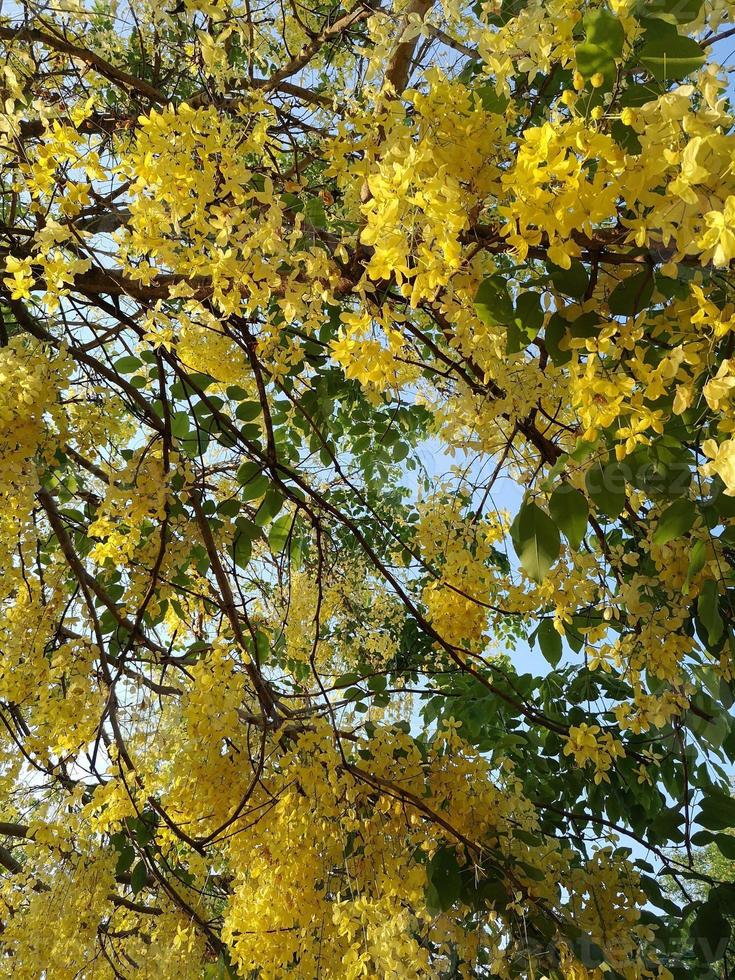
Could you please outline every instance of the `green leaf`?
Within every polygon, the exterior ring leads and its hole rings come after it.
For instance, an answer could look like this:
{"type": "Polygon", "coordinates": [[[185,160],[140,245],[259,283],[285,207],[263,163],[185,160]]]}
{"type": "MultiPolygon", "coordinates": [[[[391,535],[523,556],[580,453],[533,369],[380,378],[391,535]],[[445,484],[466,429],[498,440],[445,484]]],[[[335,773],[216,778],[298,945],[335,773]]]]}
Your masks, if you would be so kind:
{"type": "Polygon", "coordinates": [[[692,580],[704,566],[706,559],[706,543],[702,540],[698,540],[694,544],[691,550],[687,574],[682,591],[684,595],[688,595],[690,585],[692,580]]]}
{"type": "Polygon", "coordinates": [[[559,555],[561,543],[558,529],[549,516],[534,503],[530,502],[522,507],[514,523],[513,543],[521,565],[530,578],[538,583],[542,581],[559,555]]]}
{"type": "Polygon", "coordinates": [[[408,456],[410,447],[406,442],[398,442],[392,452],[392,457],[395,462],[400,462],[408,456]]]}
{"type": "Polygon", "coordinates": [[[707,631],[710,645],[716,644],[723,634],[724,625],[719,610],[719,595],[718,584],[712,579],[707,579],[703,584],[697,603],[697,612],[699,620],[707,631]]]}
{"type": "Polygon", "coordinates": [[[128,355],[119,358],[114,363],[114,367],[120,374],[134,374],[139,368],[143,366],[143,362],[137,357],[132,355],[128,355]]]}
{"type": "Polygon", "coordinates": [[[529,291],[519,294],[516,300],[515,307],[516,323],[531,336],[535,336],[543,323],[544,316],[539,293],[534,291],[529,291]]]}
{"type": "Polygon", "coordinates": [[[431,907],[442,912],[448,911],[459,899],[462,888],[462,881],[460,869],[453,849],[442,845],[437,851],[427,865],[427,875],[429,886],[427,893],[427,899],[431,907]]]}
{"type": "Polygon", "coordinates": [[[469,879],[472,885],[474,894],[467,897],[479,907],[488,907],[498,909],[504,909],[510,900],[504,882],[498,878],[486,878],[478,881],[473,877],[469,879]]]}
{"type": "Polygon", "coordinates": [[[327,221],[323,201],[318,197],[310,197],[305,201],[303,212],[308,223],[317,228],[324,229],[327,225],[327,221]]]}
{"type": "Polygon", "coordinates": [[[124,843],[119,849],[117,862],[115,871],[116,875],[122,875],[129,870],[133,863],[135,856],[135,852],[132,846],[128,843],[124,843]]]}
{"type": "Polygon", "coordinates": [[[252,543],[258,537],[259,529],[257,525],[245,517],[239,517],[236,522],[237,531],[233,541],[233,558],[238,567],[245,568],[249,562],[252,552],[252,543]]]}
{"type": "Polygon", "coordinates": [[[569,455],[563,452],[548,471],[540,484],[541,489],[547,492],[552,492],[563,475],[566,467],[569,462],[569,455]]]}
{"type": "Polygon", "coordinates": [[[240,496],[243,501],[253,500],[262,496],[266,491],[270,484],[268,477],[263,475],[262,466],[255,462],[246,462],[239,467],[237,474],[237,481],[242,485],[242,490],[240,496]]]}
{"type": "Polygon", "coordinates": [[[246,401],[239,404],[235,412],[237,419],[245,423],[250,422],[259,417],[262,413],[262,406],[260,402],[252,401],[246,401]]]}
{"type": "Polygon", "coordinates": [[[700,812],[695,818],[696,823],[714,831],[729,829],[735,826],[735,799],[723,794],[712,794],[702,799],[700,812]]]}
{"type": "Polygon", "coordinates": [[[284,502],[284,497],[279,491],[272,489],[267,491],[255,515],[255,522],[258,526],[263,527],[272,520],[280,510],[284,502]]]}
{"type": "Polygon", "coordinates": [[[262,465],[256,462],[249,462],[242,463],[237,472],[237,481],[242,485],[244,485],[261,474],[263,470],[262,465]]]}
{"type": "Polygon", "coordinates": [[[693,524],[696,512],[695,504],[686,498],[682,498],[673,502],[660,516],[652,539],[654,544],[663,545],[689,531],[693,524]]]}
{"type": "Polygon", "coordinates": [[[730,935],[730,925],[724,917],[717,902],[713,900],[705,903],[699,910],[693,922],[691,929],[691,934],[694,940],[694,948],[700,960],[709,963],[720,961],[726,952],[730,935]]]}
{"type": "Polygon", "coordinates": [[[237,385],[231,385],[226,387],[226,394],[228,398],[234,401],[239,402],[247,399],[247,393],[244,389],[237,385]]]}
{"type": "Polygon", "coordinates": [[[703,0],[648,0],[645,4],[645,13],[647,17],[658,18],[671,23],[686,24],[696,19],[703,4],[703,0]]]}
{"type": "MultiPolygon", "coordinates": [[[[715,841],[717,836],[717,835],[708,830],[702,830],[691,835],[691,843],[697,847],[703,847],[715,841]]],[[[735,842],[735,838],[731,839],[735,842]]]]}
{"type": "Polygon", "coordinates": [[[545,328],[544,337],[545,346],[555,366],[562,365],[570,361],[572,356],[571,350],[561,350],[559,346],[560,342],[566,335],[568,327],[567,321],[556,311],[551,317],[545,328]]]}
{"type": "Polygon", "coordinates": [[[606,51],[611,58],[621,57],[625,36],[621,21],[605,9],[594,9],[584,15],[583,24],[587,41],[600,47],[606,51]]]}
{"type": "Polygon", "coordinates": [[[601,948],[586,935],[573,939],[572,948],[577,958],[589,968],[598,967],[603,964],[605,960],[605,953],[601,948]]]}
{"type": "Polygon", "coordinates": [[[549,501],[550,514],[557,526],[565,536],[573,549],[579,549],[586,532],[589,513],[588,505],[584,495],[568,483],[563,482],[554,491],[549,501]]]}
{"type": "Polygon", "coordinates": [[[274,554],[280,554],[283,550],[288,540],[294,518],[292,514],[288,513],[275,520],[271,528],[268,537],[269,544],[274,554]]]}
{"type": "Polygon", "coordinates": [[[217,506],[217,515],[231,518],[237,516],[239,513],[241,508],[241,504],[239,500],[231,497],[231,499],[225,500],[217,506]]]}
{"type": "Polygon", "coordinates": [[[731,917],[735,912],[735,885],[729,882],[721,882],[710,890],[708,898],[709,902],[716,904],[720,911],[731,917]]]}
{"type": "Polygon", "coordinates": [[[577,259],[572,259],[570,268],[565,270],[551,263],[547,263],[554,287],[562,294],[577,299],[584,297],[589,285],[589,276],[583,264],[577,259]]]}
{"type": "Polygon", "coordinates": [[[642,150],[642,145],[635,130],[631,127],[624,124],[619,119],[612,122],[610,129],[610,134],[623,149],[630,154],[640,154],[642,150]]]}
{"type": "Polygon", "coordinates": [[[600,327],[600,317],[594,312],[587,312],[578,316],[568,324],[572,337],[577,338],[590,338],[594,337],[599,333],[600,327]]]}
{"type": "Polygon", "coordinates": [[[145,884],[148,876],[146,867],[144,862],[141,859],[132,870],[130,883],[133,894],[136,895],[141,891],[145,884]]]}
{"type": "Polygon", "coordinates": [[[197,428],[194,432],[181,439],[182,450],[189,456],[193,458],[203,455],[206,451],[210,441],[210,437],[208,432],[202,428],[197,428]]]}
{"type": "Polygon", "coordinates": [[[538,630],[537,637],[542,654],[549,664],[553,667],[557,667],[562,655],[562,642],[561,637],[554,627],[552,619],[543,619],[538,630]]]}
{"type": "Polygon", "coordinates": [[[730,860],[735,860],[735,836],[728,834],[721,833],[717,834],[714,842],[716,846],[723,855],[725,857],[730,860]]]}
{"type": "Polygon", "coordinates": [[[361,699],[365,696],[365,692],[361,688],[357,687],[352,687],[347,690],[343,693],[343,698],[348,701],[356,701],[361,699]]]}
{"type": "Polygon", "coordinates": [[[205,964],[203,976],[204,980],[238,980],[238,975],[237,971],[230,961],[229,953],[226,951],[220,954],[216,963],[211,963],[205,964]]]}
{"type": "Polygon", "coordinates": [[[648,84],[635,84],[630,86],[623,92],[619,103],[621,108],[627,107],[638,108],[658,98],[659,94],[655,86],[648,84]]]}
{"type": "Polygon", "coordinates": [[[171,432],[174,438],[183,439],[187,437],[189,433],[189,414],[185,411],[177,411],[171,418],[171,432]]]}
{"type": "Polygon", "coordinates": [[[588,79],[596,74],[601,73],[608,88],[616,77],[616,67],[615,60],[608,49],[597,44],[588,41],[577,45],[575,52],[577,68],[584,79],[588,79]]]}
{"type": "Polygon", "coordinates": [[[474,88],[475,94],[479,97],[483,109],[488,112],[503,115],[508,105],[508,98],[504,95],[499,95],[494,84],[487,83],[474,88]]]}
{"type": "Polygon", "coordinates": [[[350,672],[337,676],[334,681],[334,687],[339,689],[345,687],[353,685],[360,681],[361,677],[357,672],[350,672]]]}
{"type": "Polygon", "coordinates": [[[582,438],[579,438],[569,455],[572,460],[579,463],[583,462],[591,456],[598,445],[597,441],[589,441],[582,438]]]}
{"type": "Polygon", "coordinates": [[[595,463],[587,472],[585,481],[587,492],[599,510],[608,517],[613,519],[619,516],[624,509],[626,497],[624,472],[618,463],[614,461],[604,465],[599,462],[595,463]]]}
{"type": "Polygon", "coordinates": [[[506,325],[513,321],[514,308],[507,290],[507,284],[501,276],[491,276],[483,280],[475,296],[474,304],[476,312],[481,321],[489,326],[506,325]]]}
{"type": "Polygon", "coordinates": [[[508,323],[507,342],[507,353],[515,353],[525,348],[536,335],[543,322],[544,317],[539,294],[533,290],[519,294],[516,301],[513,320],[508,323]]]}
{"type": "Polygon", "coordinates": [[[724,493],[724,485],[718,475],[712,482],[712,496],[709,504],[713,509],[718,519],[711,526],[715,526],[715,524],[724,523],[722,518],[735,518],[735,496],[729,496],[724,493]]]}
{"type": "Polygon", "coordinates": [[[645,44],[640,54],[640,60],[652,75],[659,81],[670,80],[680,80],[698,69],[705,62],[705,54],[700,46],[694,39],[676,34],[674,38],[660,38],[652,40],[645,44]]]}
{"type": "Polygon", "coordinates": [[[653,292],[654,278],[650,268],[635,274],[620,282],[611,293],[608,302],[610,313],[616,316],[624,316],[635,315],[646,307],[650,301],[653,292]]]}

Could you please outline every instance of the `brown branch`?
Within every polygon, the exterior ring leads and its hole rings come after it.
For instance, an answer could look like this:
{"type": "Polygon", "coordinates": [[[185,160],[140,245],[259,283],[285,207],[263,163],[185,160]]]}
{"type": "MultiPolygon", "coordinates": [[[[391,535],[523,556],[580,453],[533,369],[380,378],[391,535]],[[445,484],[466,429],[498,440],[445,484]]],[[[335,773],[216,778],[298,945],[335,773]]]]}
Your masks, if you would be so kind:
{"type": "Polygon", "coordinates": [[[79,60],[85,63],[103,77],[114,84],[129,90],[133,90],[156,104],[164,104],[168,101],[163,94],[143,80],[111,64],[97,54],[63,37],[48,33],[37,28],[0,26],[0,39],[6,41],[35,42],[79,60]]]}
{"type": "Polygon", "coordinates": [[[123,614],[96,577],[92,576],[84,566],[76,551],[66,530],[60,513],[52,496],[46,488],[40,487],[36,495],[46,513],[50,525],[58,541],[67,563],[77,580],[91,591],[109,611],[117,623],[153,652],[160,655],[167,655],[166,649],[148,637],[136,624],[123,614]]]}
{"type": "Polygon", "coordinates": [[[410,15],[415,14],[422,20],[433,5],[434,0],[412,0],[406,8],[401,17],[398,28],[398,42],[393,52],[384,77],[384,87],[390,86],[395,94],[401,94],[406,86],[410,71],[411,61],[418,39],[418,35],[406,41],[400,40],[408,25],[410,15]]]}

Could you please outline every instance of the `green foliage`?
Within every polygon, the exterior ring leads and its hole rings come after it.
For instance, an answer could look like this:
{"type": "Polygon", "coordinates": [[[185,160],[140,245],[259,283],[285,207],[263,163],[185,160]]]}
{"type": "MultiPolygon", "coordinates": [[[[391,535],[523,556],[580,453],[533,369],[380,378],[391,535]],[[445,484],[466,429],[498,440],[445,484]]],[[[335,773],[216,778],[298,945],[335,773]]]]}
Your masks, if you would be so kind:
{"type": "Polygon", "coordinates": [[[560,554],[560,538],[558,529],[546,513],[533,502],[527,502],[520,510],[512,529],[513,543],[522,567],[531,578],[538,582],[542,581],[560,554]]]}

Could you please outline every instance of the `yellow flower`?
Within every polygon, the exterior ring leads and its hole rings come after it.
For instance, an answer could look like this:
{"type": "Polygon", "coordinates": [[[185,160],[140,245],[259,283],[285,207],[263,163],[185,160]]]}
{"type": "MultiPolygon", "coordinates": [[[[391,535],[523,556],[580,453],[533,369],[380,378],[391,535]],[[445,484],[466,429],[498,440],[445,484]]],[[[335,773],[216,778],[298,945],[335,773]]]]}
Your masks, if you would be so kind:
{"type": "Polygon", "coordinates": [[[713,439],[707,439],[702,444],[702,450],[712,461],[701,466],[702,473],[706,476],[719,475],[725,485],[725,495],[730,496],[735,496],[735,439],[729,439],[719,444],[713,439]]]}
{"type": "Polygon", "coordinates": [[[29,298],[34,282],[31,259],[27,258],[21,259],[8,255],[5,261],[6,271],[11,274],[3,279],[4,283],[11,291],[11,299],[24,299],[29,298]]]}
{"type": "Polygon", "coordinates": [[[716,267],[727,267],[735,256],[735,195],[729,195],[722,211],[712,210],[704,214],[704,222],[708,229],[702,236],[699,243],[704,253],[702,258],[704,262],[709,256],[716,267]]]}

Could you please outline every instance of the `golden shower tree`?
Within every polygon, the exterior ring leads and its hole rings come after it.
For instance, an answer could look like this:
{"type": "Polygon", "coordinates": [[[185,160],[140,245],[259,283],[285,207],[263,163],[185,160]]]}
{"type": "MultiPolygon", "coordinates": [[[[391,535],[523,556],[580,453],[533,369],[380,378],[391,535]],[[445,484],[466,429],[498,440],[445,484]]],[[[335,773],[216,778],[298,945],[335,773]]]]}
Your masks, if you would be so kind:
{"type": "Polygon", "coordinates": [[[3,975],[21,978],[697,978],[726,972],[735,887],[704,872],[694,850],[705,845],[735,858],[732,802],[735,506],[735,142],[725,59],[735,11],[733,0],[348,0],[127,0],[50,4],[22,0],[1,18],[0,215],[0,961],[3,975]]]}

